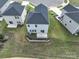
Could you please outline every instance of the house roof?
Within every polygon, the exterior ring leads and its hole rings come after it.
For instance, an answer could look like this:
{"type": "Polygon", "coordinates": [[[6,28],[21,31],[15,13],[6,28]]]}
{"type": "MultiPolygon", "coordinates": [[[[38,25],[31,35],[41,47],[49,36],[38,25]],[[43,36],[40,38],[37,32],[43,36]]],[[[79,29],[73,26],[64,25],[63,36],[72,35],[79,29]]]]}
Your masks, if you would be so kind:
{"type": "Polygon", "coordinates": [[[29,13],[27,23],[30,24],[48,24],[48,22],[46,21],[44,16],[40,13],[29,13]]]}
{"type": "Polygon", "coordinates": [[[48,17],[48,11],[47,7],[42,4],[41,4],[37,6],[36,5],[35,12],[31,12],[28,14],[28,18],[27,23],[30,24],[49,24],[48,17]]]}
{"type": "Polygon", "coordinates": [[[3,16],[7,15],[12,16],[14,15],[17,16],[15,15],[20,16],[21,15],[24,9],[24,6],[21,6],[21,4],[17,2],[13,2],[13,3],[9,5],[9,6],[2,15],[5,15],[3,16]]]}
{"type": "Polygon", "coordinates": [[[74,6],[73,6],[70,4],[68,4],[65,8],[64,6],[64,10],[66,10],[68,12],[72,12],[79,11],[79,9],[78,9],[74,6]]]}
{"type": "Polygon", "coordinates": [[[5,3],[9,0],[0,0],[0,9],[5,3]]]}
{"type": "Polygon", "coordinates": [[[38,4],[40,5],[36,6],[35,11],[41,13],[46,19],[48,22],[48,11],[47,13],[48,10],[46,6],[42,4],[38,4]]]}
{"type": "Polygon", "coordinates": [[[67,16],[79,24],[79,12],[75,12],[77,13],[66,13],[67,16]]]}

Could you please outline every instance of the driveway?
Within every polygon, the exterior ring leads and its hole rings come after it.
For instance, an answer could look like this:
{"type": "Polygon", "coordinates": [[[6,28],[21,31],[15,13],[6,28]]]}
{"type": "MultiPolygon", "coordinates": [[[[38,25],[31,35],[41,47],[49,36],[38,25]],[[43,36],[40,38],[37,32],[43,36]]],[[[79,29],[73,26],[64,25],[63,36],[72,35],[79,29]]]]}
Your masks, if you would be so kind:
{"type": "Polygon", "coordinates": [[[41,3],[45,4],[47,7],[57,6],[63,2],[65,0],[27,0],[25,1],[29,1],[35,5],[37,5],[41,3]]]}

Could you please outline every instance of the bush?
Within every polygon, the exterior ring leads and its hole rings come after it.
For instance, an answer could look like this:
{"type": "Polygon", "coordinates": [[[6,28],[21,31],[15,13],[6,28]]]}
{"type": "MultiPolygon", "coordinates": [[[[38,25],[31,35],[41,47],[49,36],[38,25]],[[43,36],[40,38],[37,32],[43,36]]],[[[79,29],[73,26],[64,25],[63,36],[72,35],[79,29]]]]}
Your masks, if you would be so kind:
{"type": "Polygon", "coordinates": [[[4,41],[4,37],[1,33],[0,35],[0,42],[3,42],[4,41]]]}
{"type": "Polygon", "coordinates": [[[0,39],[3,39],[4,37],[1,33],[0,35],[0,39]]]}

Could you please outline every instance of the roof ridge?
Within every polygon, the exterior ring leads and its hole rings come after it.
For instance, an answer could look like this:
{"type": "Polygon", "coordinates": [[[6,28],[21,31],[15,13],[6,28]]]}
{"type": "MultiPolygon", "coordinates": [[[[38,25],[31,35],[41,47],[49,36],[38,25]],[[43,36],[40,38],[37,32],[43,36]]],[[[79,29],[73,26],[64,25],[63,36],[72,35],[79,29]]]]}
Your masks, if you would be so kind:
{"type": "Polygon", "coordinates": [[[79,25],[79,19],[78,21],[79,17],[78,19],[79,15],[79,13],[66,13],[66,15],[74,21],[78,23],[79,25]]]}
{"type": "Polygon", "coordinates": [[[30,19],[36,14],[37,14],[41,15],[44,19],[43,20],[48,23],[48,21],[46,21],[44,15],[43,17],[42,13],[38,12],[34,12],[32,16],[31,14],[31,17],[28,19],[30,19]]]}
{"type": "Polygon", "coordinates": [[[79,11],[74,11],[70,12],[64,14],[73,13],[78,13],[79,11]]]}
{"type": "Polygon", "coordinates": [[[11,4],[10,4],[3,14],[3,15],[19,15],[20,16],[21,15],[24,8],[24,6],[21,6],[19,3],[19,6],[16,2],[11,4]],[[9,11],[10,11],[10,12],[9,13],[9,11]],[[8,13],[9,14],[7,14],[7,13],[8,13]]]}
{"type": "Polygon", "coordinates": [[[41,13],[40,13],[43,17],[46,22],[48,23],[48,21],[47,21],[45,16],[41,13]]]}
{"type": "Polygon", "coordinates": [[[13,7],[18,14],[20,14],[17,9],[13,6],[13,7]]]}
{"type": "Polygon", "coordinates": [[[4,15],[6,11],[7,12],[11,9],[16,11],[18,13],[15,9],[15,8],[12,7],[8,9],[3,13],[4,15]]]}

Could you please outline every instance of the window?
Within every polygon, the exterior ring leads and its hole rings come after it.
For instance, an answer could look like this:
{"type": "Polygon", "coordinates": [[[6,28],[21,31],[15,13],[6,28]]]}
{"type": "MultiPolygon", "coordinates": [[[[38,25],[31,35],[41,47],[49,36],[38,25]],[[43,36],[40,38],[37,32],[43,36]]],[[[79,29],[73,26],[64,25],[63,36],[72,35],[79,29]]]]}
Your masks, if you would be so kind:
{"type": "Polygon", "coordinates": [[[36,32],[36,30],[30,30],[30,32],[36,32]]]}
{"type": "Polygon", "coordinates": [[[72,22],[70,21],[69,21],[70,23],[72,22]]]}
{"type": "Polygon", "coordinates": [[[66,23],[65,26],[67,25],[66,23]]]}
{"type": "Polygon", "coordinates": [[[16,22],[19,24],[22,22],[18,21],[16,22]]]}
{"type": "Polygon", "coordinates": [[[30,31],[31,33],[31,30],[30,31]]]}
{"type": "Polygon", "coordinates": [[[36,32],[36,30],[32,30],[32,32],[36,32]]]}
{"type": "Polygon", "coordinates": [[[44,33],[44,30],[41,30],[42,33],[44,33]]]}
{"type": "Polygon", "coordinates": [[[36,33],[36,30],[35,31],[36,33]]]}
{"type": "Polygon", "coordinates": [[[30,25],[27,26],[30,27],[30,25]]]}
{"type": "Polygon", "coordinates": [[[34,30],[31,31],[34,32],[34,30]]]}
{"type": "Polygon", "coordinates": [[[37,27],[37,25],[34,26],[37,27]]]}
{"type": "Polygon", "coordinates": [[[17,16],[15,16],[15,19],[19,19],[19,17],[17,16]]]}
{"type": "Polygon", "coordinates": [[[11,21],[8,22],[11,24],[13,24],[13,22],[11,21]]]}

